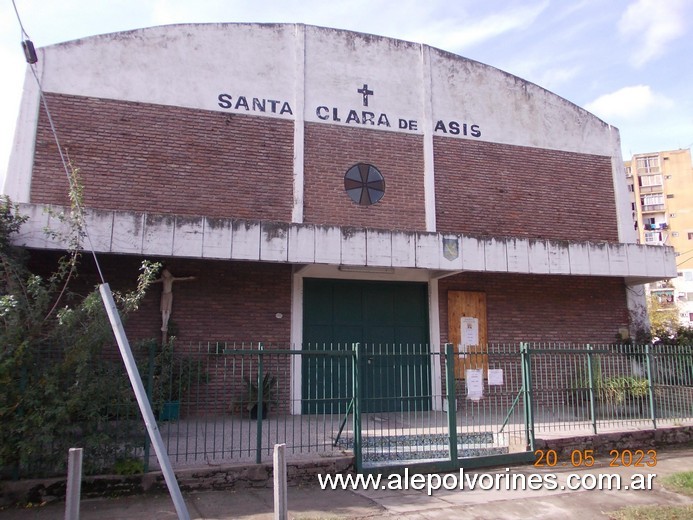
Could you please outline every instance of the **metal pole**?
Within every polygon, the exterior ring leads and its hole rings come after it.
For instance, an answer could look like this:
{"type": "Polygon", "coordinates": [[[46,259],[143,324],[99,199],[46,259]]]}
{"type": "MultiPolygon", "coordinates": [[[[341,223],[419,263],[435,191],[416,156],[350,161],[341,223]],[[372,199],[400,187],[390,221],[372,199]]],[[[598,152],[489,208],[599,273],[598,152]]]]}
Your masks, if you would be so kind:
{"type": "Polygon", "coordinates": [[[66,497],[65,520],[79,520],[80,508],[81,485],[83,448],[70,448],[68,456],[68,471],[66,497]]]}
{"type": "Polygon", "coordinates": [[[649,344],[646,344],[645,347],[648,389],[651,417],[654,429],[657,429],[656,416],[655,402],[654,393],[654,383],[652,375],[651,362],[651,355],[650,348],[649,344]]]}
{"type": "Polygon", "coordinates": [[[262,426],[263,404],[263,384],[264,380],[263,367],[263,347],[261,343],[258,346],[258,357],[259,355],[258,363],[257,386],[257,398],[256,409],[257,413],[256,420],[256,464],[261,464],[262,440],[262,426]]]}
{"type": "MultiPolygon", "coordinates": [[[[154,398],[153,394],[154,378],[154,372],[156,343],[152,341],[149,343],[148,352],[147,386],[147,394],[151,403],[154,398]]],[[[143,470],[145,474],[149,471],[149,461],[151,444],[148,434],[144,440],[144,451],[143,470]]]]}
{"type": "Polygon", "coordinates": [[[527,450],[531,448],[529,420],[528,401],[527,378],[526,348],[524,343],[520,342],[521,370],[522,385],[518,395],[522,394],[523,400],[523,415],[525,431],[526,443],[527,450]]]}
{"type": "Polygon", "coordinates": [[[530,451],[534,452],[535,446],[534,420],[533,409],[532,377],[531,368],[530,350],[529,343],[520,343],[520,350],[522,358],[521,362],[523,379],[524,395],[525,417],[525,423],[527,444],[530,451]]]}
{"type": "Polygon", "coordinates": [[[458,458],[457,444],[458,442],[456,416],[456,391],[455,386],[456,384],[454,368],[455,360],[454,346],[448,342],[445,346],[446,391],[448,415],[449,454],[451,461],[456,463],[458,458]]]}
{"type": "Polygon", "coordinates": [[[593,432],[596,436],[597,433],[597,424],[594,389],[594,380],[592,360],[592,346],[588,344],[587,346],[588,376],[590,407],[590,413],[592,424],[593,432]]]}
{"type": "Polygon", "coordinates": [[[358,342],[352,345],[354,354],[352,361],[352,374],[353,396],[354,403],[353,412],[353,433],[354,437],[353,444],[355,459],[355,468],[357,473],[360,473],[362,469],[361,433],[361,405],[359,379],[359,367],[360,359],[359,350],[360,348],[358,342]]]}
{"type": "Polygon", "coordinates": [[[131,348],[120,319],[109,285],[105,283],[100,285],[99,289],[115,336],[142,415],[169,491],[177,513],[179,520],[190,520],[190,516],[173,471],[155,419],[133,356],[131,348]]]}
{"type": "Polygon", "coordinates": [[[287,489],[286,461],[285,454],[286,444],[276,444],[274,447],[273,470],[274,490],[274,520],[288,520],[287,489]]]}

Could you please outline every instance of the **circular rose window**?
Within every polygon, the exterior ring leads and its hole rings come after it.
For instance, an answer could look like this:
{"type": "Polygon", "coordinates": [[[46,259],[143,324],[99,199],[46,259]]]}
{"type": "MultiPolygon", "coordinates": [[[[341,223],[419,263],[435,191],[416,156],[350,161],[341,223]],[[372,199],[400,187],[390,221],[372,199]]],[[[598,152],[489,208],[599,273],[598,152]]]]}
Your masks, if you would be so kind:
{"type": "Polygon", "coordinates": [[[359,163],[351,167],[346,173],[344,179],[345,190],[350,198],[359,205],[366,206],[374,204],[381,200],[384,195],[385,189],[385,182],[383,177],[379,170],[373,165],[363,163],[359,163]]]}

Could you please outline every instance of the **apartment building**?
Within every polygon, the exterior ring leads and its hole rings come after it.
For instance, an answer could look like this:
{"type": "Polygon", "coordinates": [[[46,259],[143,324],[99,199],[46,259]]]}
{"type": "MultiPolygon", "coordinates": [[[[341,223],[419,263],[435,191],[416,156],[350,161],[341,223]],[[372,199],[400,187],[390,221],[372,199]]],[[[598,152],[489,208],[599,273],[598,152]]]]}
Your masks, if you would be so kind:
{"type": "Polygon", "coordinates": [[[657,282],[648,286],[649,291],[657,295],[662,303],[678,306],[680,324],[693,327],[693,169],[690,148],[634,155],[631,160],[624,162],[631,199],[631,206],[635,229],[637,230],[639,243],[649,245],[664,245],[673,247],[676,255],[677,277],[671,280],[657,282]]]}

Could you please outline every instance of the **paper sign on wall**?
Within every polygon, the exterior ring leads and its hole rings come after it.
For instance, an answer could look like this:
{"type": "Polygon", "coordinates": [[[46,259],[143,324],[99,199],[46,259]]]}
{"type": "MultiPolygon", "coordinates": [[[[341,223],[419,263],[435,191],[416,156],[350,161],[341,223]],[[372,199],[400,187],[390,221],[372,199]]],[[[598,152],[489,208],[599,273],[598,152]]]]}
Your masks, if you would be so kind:
{"type": "Polygon", "coordinates": [[[480,369],[467,369],[466,374],[467,398],[476,401],[483,398],[483,371],[480,369]]]}
{"type": "Polygon", "coordinates": [[[462,317],[460,322],[461,332],[461,343],[462,347],[477,346],[479,345],[479,322],[478,318],[470,317],[462,317]]]}
{"type": "Polygon", "coordinates": [[[488,383],[491,387],[491,385],[499,386],[503,385],[503,369],[488,369],[488,383]]]}

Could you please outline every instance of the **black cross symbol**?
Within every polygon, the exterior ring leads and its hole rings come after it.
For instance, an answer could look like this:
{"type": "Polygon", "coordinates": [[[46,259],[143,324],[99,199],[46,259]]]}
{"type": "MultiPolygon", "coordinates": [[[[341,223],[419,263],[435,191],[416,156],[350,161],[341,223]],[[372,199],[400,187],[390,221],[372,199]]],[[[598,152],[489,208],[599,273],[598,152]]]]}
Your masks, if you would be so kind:
{"type": "Polygon", "coordinates": [[[363,84],[363,88],[357,90],[357,92],[363,95],[363,106],[368,106],[368,96],[370,95],[374,95],[374,92],[371,90],[369,90],[367,84],[363,84]]]}

